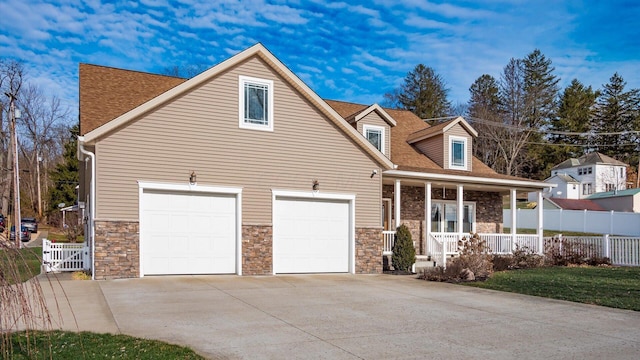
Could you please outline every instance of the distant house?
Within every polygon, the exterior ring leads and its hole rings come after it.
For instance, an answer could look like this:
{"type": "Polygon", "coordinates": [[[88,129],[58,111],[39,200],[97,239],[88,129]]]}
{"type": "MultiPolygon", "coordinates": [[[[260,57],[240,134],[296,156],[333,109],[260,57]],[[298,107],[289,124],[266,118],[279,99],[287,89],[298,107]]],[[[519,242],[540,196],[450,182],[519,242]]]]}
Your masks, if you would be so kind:
{"type": "MultiPolygon", "coordinates": [[[[578,158],[571,158],[560,163],[552,168],[550,177],[544,180],[545,182],[558,185],[554,188],[550,188],[542,194],[545,198],[568,199],[588,199],[592,194],[625,190],[627,177],[626,170],[628,165],[603,154],[597,152],[593,152],[582,156],[578,158]]],[[[536,193],[529,193],[529,201],[535,201],[536,193]]]]}
{"type": "Polygon", "coordinates": [[[544,181],[561,185],[557,181],[564,182],[571,185],[571,191],[575,182],[566,181],[570,178],[579,183],[579,192],[567,191],[560,193],[555,192],[552,197],[572,199],[583,199],[588,197],[592,194],[596,193],[626,189],[626,169],[628,165],[603,154],[597,152],[593,152],[582,156],[578,158],[571,158],[562,162],[551,169],[551,177],[544,181]]]}

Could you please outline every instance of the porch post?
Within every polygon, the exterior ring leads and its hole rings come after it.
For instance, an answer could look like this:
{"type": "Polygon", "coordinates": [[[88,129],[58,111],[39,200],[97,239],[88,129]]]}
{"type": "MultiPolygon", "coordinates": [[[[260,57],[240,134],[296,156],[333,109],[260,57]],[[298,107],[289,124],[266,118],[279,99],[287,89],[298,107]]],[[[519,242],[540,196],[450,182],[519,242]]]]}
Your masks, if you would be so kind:
{"type": "Polygon", "coordinates": [[[544,248],[544,236],[543,229],[544,231],[543,223],[544,213],[542,192],[538,190],[537,195],[537,208],[538,222],[537,226],[538,242],[538,252],[541,256],[544,251],[543,246],[544,248]]]}
{"type": "Polygon", "coordinates": [[[394,215],[395,221],[395,228],[399,227],[401,223],[400,215],[401,199],[400,192],[401,194],[401,181],[398,179],[395,180],[394,195],[394,201],[395,217],[394,215]]]}
{"type": "Polygon", "coordinates": [[[515,250],[516,241],[517,225],[517,221],[516,217],[517,212],[516,205],[516,189],[511,189],[510,192],[510,197],[511,219],[511,227],[510,225],[511,232],[512,250],[515,250]]]}
{"type": "Polygon", "coordinates": [[[463,213],[464,209],[463,196],[463,186],[459,183],[457,186],[457,198],[456,196],[457,204],[457,231],[460,237],[461,236],[462,236],[464,230],[463,221],[463,213]]]}
{"type": "Polygon", "coordinates": [[[426,252],[424,253],[429,255],[431,252],[430,242],[431,222],[432,217],[431,210],[431,182],[425,182],[425,240],[426,252]]]}

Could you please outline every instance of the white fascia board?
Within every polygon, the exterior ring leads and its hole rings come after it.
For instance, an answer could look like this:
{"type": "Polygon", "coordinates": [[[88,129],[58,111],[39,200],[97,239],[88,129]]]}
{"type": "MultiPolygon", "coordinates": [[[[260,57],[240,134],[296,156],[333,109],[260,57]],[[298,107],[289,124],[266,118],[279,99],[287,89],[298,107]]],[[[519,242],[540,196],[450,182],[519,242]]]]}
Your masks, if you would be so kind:
{"type": "Polygon", "coordinates": [[[443,127],[443,132],[447,131],[456,124],[460,123],[469,133],[475,137],[477,137],[478,133],[463,117],[459,116],[453,121],[444,128],[443,127]]]}
{"type": "Polygon", "coordinates": [[[425,180],[450,181],[453,182],[481,184],[507,186],[516,187],[537,188],[541,189],[558,187],[556,186],[558,185],[549,183],[515,180],[489,178],[485,177],[473,177],[456,175],[415,172],[400,170],[389,170],[383,172],[383,175],[392,176],[392,177],[409,178],[425,180]]]}
{"type": "Polygon", "coordinates": [[[381,107],[376,103],[375,103],[369,107],[358,114],[354,119],[356,122],[360,120],[373,111],[376,111],[386,122],[392,126],[396,126],[396,121],[381,107]]]}

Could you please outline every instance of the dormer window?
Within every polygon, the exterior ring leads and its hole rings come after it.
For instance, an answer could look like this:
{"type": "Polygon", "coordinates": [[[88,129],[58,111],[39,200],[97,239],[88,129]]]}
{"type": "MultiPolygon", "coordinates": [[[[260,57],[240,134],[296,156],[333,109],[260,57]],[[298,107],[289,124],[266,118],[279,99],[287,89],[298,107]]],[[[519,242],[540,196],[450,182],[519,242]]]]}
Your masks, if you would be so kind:
{"type": "Polygon", "coordinates": [[[273,131],[273,81],[243,76],[239,76],[239,127],[258,130],[273,131]]]}
{"type": "Polygon", "coordinates": [[[385,128],[381,126],[363,125],[363,131],[364,135],[372,145],[373,144],[380,152],[385,153],[384,147],[385,149],[385,128]]]}
{"type": "Polygon", "coordinates": [[[449,136],[449,168],[453,169],[462,170],[467,170],[467,138],[463,137],[453,136],[449,136]]]}

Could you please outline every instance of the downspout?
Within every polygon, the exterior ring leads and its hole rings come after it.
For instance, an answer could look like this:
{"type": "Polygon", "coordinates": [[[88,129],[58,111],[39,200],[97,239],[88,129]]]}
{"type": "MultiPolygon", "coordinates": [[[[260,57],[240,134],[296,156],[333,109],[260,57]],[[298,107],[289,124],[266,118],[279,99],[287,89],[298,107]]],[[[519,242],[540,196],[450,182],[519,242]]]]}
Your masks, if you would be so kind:
{"type": "Polygon", "coordinates": [[[92,280],[95,280],[95,220],[95,177],[96,173],[95,160],[95,154],[89,151],[84,148],[84,136],[78,136],[78,148],[83,155],[89,156],[89,158],[85,158],[85,162],[91,158],[91,170],[90,193],[90,216],[89,220],[90,228],[91,254],[91,266],[92,280]]]}

